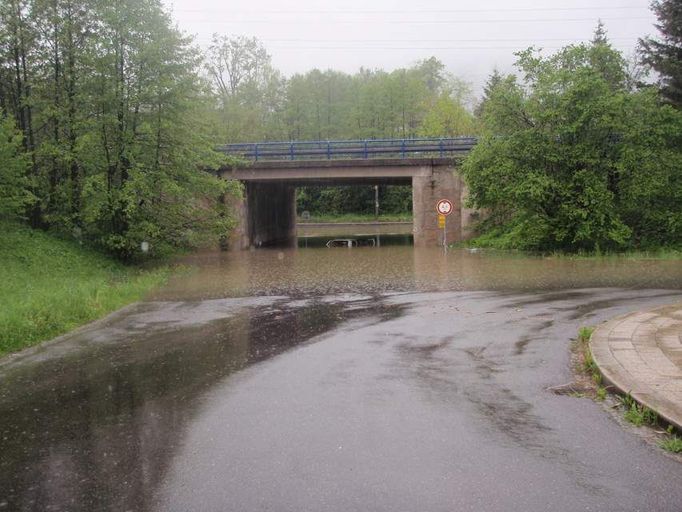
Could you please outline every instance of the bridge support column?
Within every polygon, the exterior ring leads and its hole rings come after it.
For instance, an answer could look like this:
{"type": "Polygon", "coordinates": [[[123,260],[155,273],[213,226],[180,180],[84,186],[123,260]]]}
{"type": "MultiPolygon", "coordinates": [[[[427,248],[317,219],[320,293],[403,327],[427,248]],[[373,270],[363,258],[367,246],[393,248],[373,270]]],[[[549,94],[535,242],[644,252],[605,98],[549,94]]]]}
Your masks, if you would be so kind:
{"type": "Polygon", "coordinates": [[[437,202],[441,199],[449,199],[453,205],[453,212],[446,218],[447,243],[462,241],[462,180],[453,167],[445,166],[433,166],[431,176],[414,176],[412,180],[413,202],[413,223],[414,245],[418,247],[438,246],[443,244],[443,229],[438,227],[438,215],[436,209],[437,202]]]}
{"type": "Polygon", "coordinates": [[[246,231],[249,246],[257,247],[278,246],[296,246],[296,213],[295,186],[283,183],[247,182],[245,193],[246,199],[245,203],[246,231]]]}

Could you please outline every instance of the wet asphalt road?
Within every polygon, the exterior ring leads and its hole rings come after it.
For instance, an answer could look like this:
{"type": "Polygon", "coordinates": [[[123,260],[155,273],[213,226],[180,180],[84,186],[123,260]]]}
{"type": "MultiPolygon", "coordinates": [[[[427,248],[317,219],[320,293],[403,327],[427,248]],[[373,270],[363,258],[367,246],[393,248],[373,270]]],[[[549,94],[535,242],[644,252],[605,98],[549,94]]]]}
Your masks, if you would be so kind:
{"type": "Polygon", "coordinates": [[[331,296],[308,300],[279,297],[143,303],[53,344],[0,361],[0,510],[231,511],[467,511],[682,510],[682,466],[616,423],[599,405],[589,400],[552,394],[545,388],[571,382],[569,344],[581,325],[592,325],[627,311],[682,300],[680,290],[585,289],[542,293],[487,292],[407,293],[371,296],[331,296]]]}

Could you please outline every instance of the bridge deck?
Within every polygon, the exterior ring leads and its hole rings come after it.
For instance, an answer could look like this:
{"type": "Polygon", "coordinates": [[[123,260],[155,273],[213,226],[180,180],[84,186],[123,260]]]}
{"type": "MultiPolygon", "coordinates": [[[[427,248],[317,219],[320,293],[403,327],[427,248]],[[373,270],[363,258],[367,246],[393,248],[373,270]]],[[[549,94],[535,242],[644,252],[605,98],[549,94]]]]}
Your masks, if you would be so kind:
{"type": "Polygon", "coordinates": [[[431,176],[435,168],[451,168],[453,164],[452,158],[422,158],[365,159],[282,161],[255,161],[245,166],[228,167],[221,170],[221,175],[243,181],[287,181],[298,185],[317,184],[410,184],[413,177],[424,177],[431,176]]]}
{"type": "Polygon", "coordinates": [[[289,160],[293,161],[318,160],[396,158],[404,159],[418,157],[445,157],[468,153],[476,143],[477,139],[473,137],[457,137],[451,138],[391,139],[361,140],[329,141],[271,142],[230,144],[219,146],[218,150],[228,154],[256,161],[280,161],[289,160]]]}

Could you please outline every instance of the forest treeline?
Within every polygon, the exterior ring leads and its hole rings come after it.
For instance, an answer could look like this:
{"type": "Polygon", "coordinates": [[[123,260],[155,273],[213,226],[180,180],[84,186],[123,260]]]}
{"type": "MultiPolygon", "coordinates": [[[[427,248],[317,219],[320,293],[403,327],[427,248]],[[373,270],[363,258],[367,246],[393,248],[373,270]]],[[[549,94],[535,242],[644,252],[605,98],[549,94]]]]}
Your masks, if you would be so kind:
{"type": "MultiPolygon", "coordinates": [[[[217,179],[200,169],[216,168],[225,158],[212,150],[219,143],[244,141],[395,137],[471,133],[476,119],[464,106],[470,99],[466,85],[447,74],[442,63],[432,58],[390,73],[379,70],[363,70],[353,75],[331,71],[313,71],[286,79],[272,66],[270,57],[258,39],[217,35],[205,53],[176,29],[172,19],[158,0],[6,0],[0,3],[0,103],[1,215],[22,217],[35,227],[52,229],[94,244],[125,260],[135,257],[146,240],[157,254],[213,242],[228,232],[233,222],[224,201],[215,200],[225,194],[239,194],[238,186],[217,179]]],[[[359,191],[370,198],[353,204],[373,204],[373,190],[359,191]]],[[[410,191],[403,189],[394,205],[405,203],[410,191]]],[[[381,189],[382,200],[397,193],[381,189]]],[[[336,200],[342,211],[353,206],[336,200]]]]}
{"type": "Polygon", "coordinates": [[[469,85],[446,71],[444,64],[435,58],[420,61],[409,67],[392,71],[361,69],[354,74],[330,70],[315,70],[285,78],[272,65],[270,55],[256,38],[215,36],[207,54],[206,67],[216,88],[218,107],[217,114],[222,138],[231,142],[249,142],[267,140],[331,140],[470,135],[477,130],[476,118],[467,107],[473,100],[469,85]]]}
{"type": "MultiPolygon", "coordinates": [[[[52,230],[97,246],[124,260],[137,258],[144,240],[156,255],[218,241],[234,224],[225,196],[240,194],[239,185],[219,180],[207,171],[225,162],[226,157],[214,151],[216,144],[242,141],[481,135],[482,141],[464,167],[474,205],[491,212],[483,231],[506,246],[529,248],[605,248],[679,243],[682,231],[680,168],[680,0],[653,2],[663,38],[642,40],[642,63],[658,72],[658,87],[644,85],[629,63],[611,47],[601,26],[591,43],[567,47],[550,58],[530,51],[519,54],[519,76],[492,74],[482,100],[476,103],[465,81],[450,74],[434,57],[391,72],[363,69],[354,74],[315,70],[285,78],[274,66],[265,47],[255,38],[215,35],[212,44],[203,52],[176,28],[171,16],[157,0],[6,0],[0,3],[0,217],[24,219],[34,227],[52,230]]],[[[299,194],[299,207],[315,211],[323,204],[333,212],[373,211],[374,190],[306,189],[299,194]]],[[[381,205],[394,212],[410,209],[410,189],[380,188],[381,205]]]]}

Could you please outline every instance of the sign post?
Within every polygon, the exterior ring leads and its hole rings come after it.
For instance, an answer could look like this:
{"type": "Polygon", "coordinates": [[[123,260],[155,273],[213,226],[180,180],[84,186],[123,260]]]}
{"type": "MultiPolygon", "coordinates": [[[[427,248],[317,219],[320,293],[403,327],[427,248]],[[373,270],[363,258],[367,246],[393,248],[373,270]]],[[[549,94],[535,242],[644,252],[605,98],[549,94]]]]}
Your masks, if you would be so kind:
{"type": "Polygon", "coordinates": [[[442,199],[437,202],[436,209],[438,213],[438,227],[443,229],[443,246],[446,251],[447,249],[447,237],[446,222],[447,216],[451,214],[453,210],[453,206],[452,202],[447,199],[442,199]]]}

